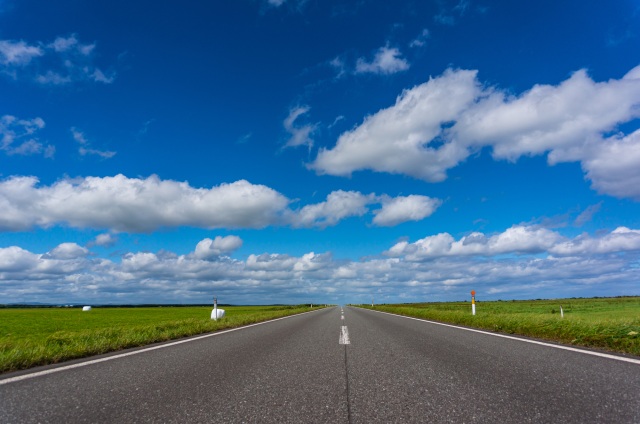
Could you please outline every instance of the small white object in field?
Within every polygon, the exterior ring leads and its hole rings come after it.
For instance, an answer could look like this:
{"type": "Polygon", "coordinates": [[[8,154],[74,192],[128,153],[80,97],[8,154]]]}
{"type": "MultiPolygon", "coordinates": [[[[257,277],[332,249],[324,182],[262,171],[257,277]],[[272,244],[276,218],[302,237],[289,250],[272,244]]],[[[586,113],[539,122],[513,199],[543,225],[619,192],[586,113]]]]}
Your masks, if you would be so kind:
{"type": "Polygon", "coordinates": [[[225,315],[225,311],[224,309],[216,308],[217,309],[213,309],[211,315],[211,319],[219,319],[224,317],[225,315]],[[217,313],[217,317],[216,315],[217,313]]]}
{"type": "Polygon", "coordinates": [[[82,311],[91,311],[92,307],[90,306],[84,306],[82,309],[82,311]]]}

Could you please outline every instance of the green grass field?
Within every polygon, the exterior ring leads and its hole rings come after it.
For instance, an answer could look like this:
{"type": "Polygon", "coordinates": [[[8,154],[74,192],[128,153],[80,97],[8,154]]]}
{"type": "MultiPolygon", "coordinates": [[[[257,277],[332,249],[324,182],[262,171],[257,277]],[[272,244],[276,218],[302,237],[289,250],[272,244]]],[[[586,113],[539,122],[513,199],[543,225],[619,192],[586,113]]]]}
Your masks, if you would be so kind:
{"type": "Polygon", "coordinates": [[[226,316],[218,321],[210,320],[211,307],[147,307],[125,308],[94,308],[87,313],[78,308],[50,308],[0,309],[0,372],[8,372],[93,355],[219,330],[231,328],[308,311],[310,306],[225,306],[226,316]]]}
{"type": "MultiPolygon", "coordinates": [[[[502,301],[480,302],[476,304],[477,312],[474,317],[471,313],[471,302],[430,303],[386,305],[375,305],[373,309],[414,317],[484,329],[502,333],[521,335],[569,344],[608,350],[640,356],[640,297],[625,297],[619,298],[569,299],[524,301],[502,301]],[[560,314],[560,305],[564,310],[564,319],[560,314]]],[[[371,309],[371,305],[359,305],[371,309]]]]}

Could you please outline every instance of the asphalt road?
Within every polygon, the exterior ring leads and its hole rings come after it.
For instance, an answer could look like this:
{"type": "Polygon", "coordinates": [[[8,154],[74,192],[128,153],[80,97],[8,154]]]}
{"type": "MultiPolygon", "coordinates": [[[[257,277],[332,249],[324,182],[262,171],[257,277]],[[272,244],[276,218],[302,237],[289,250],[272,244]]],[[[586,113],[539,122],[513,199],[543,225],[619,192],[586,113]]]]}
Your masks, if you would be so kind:
{"type": "Polygon", "coordinates": [[[640,423],[640,365],[497,337],[354,308],[344,308],[344,319],[339,308],[330,308],[239,330],[147,351],[74,368],[49,367],[0,376],[0,423],[46,422],[175,422],[348,423],[394,422],[513,423],[531,422],[602,423],[640,423]],[[60,371],[33,376],[33,372],[53,370],[60,371]]]}

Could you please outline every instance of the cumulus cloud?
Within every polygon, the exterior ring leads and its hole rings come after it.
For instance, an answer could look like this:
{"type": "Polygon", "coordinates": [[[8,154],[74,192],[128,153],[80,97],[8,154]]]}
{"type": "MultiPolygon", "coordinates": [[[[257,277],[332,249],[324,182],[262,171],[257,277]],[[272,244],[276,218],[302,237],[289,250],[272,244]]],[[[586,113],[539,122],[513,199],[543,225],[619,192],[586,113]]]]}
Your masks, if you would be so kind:
{"type": "Polygon", "coordinates": [[[329,194],[326,201],[305,206],[296,213],[293,219],[293,225],[297,227],[309,227],[316,226],[323,227],[336,225],[342,219],[353,216],[361,216],[368,212],[367,205],[375,200],[375,195],[365,195],[359,192],[338,190],[329,194]]]}
{"type": "Polygon", "coordinates": [[[52,157],[55,152],[55,147],[42,142],[39,138],[36,133],[45,127],[45,121],[38,117],[31,119],[19,119],[11,115],[5,115],[0,118],[0,150],[9,155],[28,155],[41,154],[45,157],[52,157]]]}
{"type": "Polygon", "coordinates": [[[626,197],[640,200],[640,171],[638,165],[640,161],[640,129],[627,136],[616,136],[586,144],[584,149],[579,154],[582,167],[588,179],[592,181],[592,187],[600,193],[622,198],[626,197]]]}
{"type": "Polygon", "coordinates": [[[114,245],[118,240],[118,238],[112,234],[108,233],[102,233],[104,234],[100,234],[89,244],[92,246],[110,247],[114,245]]]}
{"type": "Polygon", "coordinates": [[[640,66],[631,70],[622,79],[603,82],[594,82],[583,69],[557,85],[537,85],[517,96],[480,84],[476,71],[448,69],[444,74],[401,93],[394,105],[365,118],[362,124],[340,136],[334,148],[320,150],[315,161],[308,166],[320,173],[349,176],[354,171],[368,169],[376,171],[408,175],[431,182],[441,181],[446,178],[446,171],[468,158],[470,154],[486,146],[491,147],[493,158],[514,161],[524,155],[548,155],[549,164],[578,160],[595,190],[612,196],[640,199],[640,168],[636,167],[640,153],[640,130],[631,133],[604,137],[618,126],[640,117],[640,66]]]}
{"type": "Polygon", "coordinates": [[[282,122],[285,129],[291,136],[287,142],[285,147],[294,147],[303,145],[307,145],[310,149],[313,144],[313,140],[311,139],[311,135],[315,130],[317,126],[314,124],[306,124],[301,126],[295,125],[295,121],[302,115],[306,114],[311,109],[307,106],[301,106],[291,109],[286,119],[282,122]]]}
{"type": "MultiPolygon", "coordinates": [[[[322,228],[338,224],[344,218],[366,215],[371,204],[394,202],[393,197],[338,190],[330,193],[325,201],[307,205],[295,210],[289,207],[291,200],[280,193],[264,185],[256,185],[243,180],[208,188],[193,188],[188,183],[161,179],[155,175],[147,178],[128,178],[122,175],[111,177],[90,177],[61,180],[49,186],[40,186],[37,177],[14,176],[0,182],[0,231],[23,231],[38,227],[46,228],[56,225],[64,225],[77,228],[107,229],[116,232],[149,232],[164,227],[176,227],[187,226],[211,229],[216,228],[262,228],[269,226],[317,227],[322,228]]],[[[419,213],[405,213],[405,220],[419,220],[419,213]]],[[[395,223],[405,222],[397,213],[393,219],[395,223]]],[[[377,218],[388,221],[383,225],[391,225],[389,218],[377,218]]]]}
{"type": "Polygon", "coordinates": [[[419,221],[433,214],[437,208],[442,204],[441,200],[419,195],[412,195],[408,196],[401,196],[394,198],[384,198],[382,201],[382,208],[376,211],[373,223],[379,226],[394,226],[404,222],[413,221],[419,221]]]}
{"type": "Polygon", "coordinates": [[[640,231],[624,227],[620,227],[608,234],[598,237],[594,237],[584,234],[569,240],[557,232],[542,227],[516,225],[500,233],[489,236],[479,232],[474,232],[457,240],[447,232],[423,238],[413,243],[406,241],[399,242],[386,251],[385,255],[392,257],[402,257],[410,261],[420,261],[443,257],[515,255],[537,254],[544,253],[557,256],[590,255],[610,254],[633,251],[640,251],[640,231]]]}
{"type": "Polygon", "coordinates": [[[568,240],[555,245],[549,249],[550,253],[558,255],[597,254],[604,254],[640,250],[640,231],[627,228],[628,227],[619,227],[610,233],[598,238],[594,238],[584,234],[571,240],[568,240]]]}
{"type": "Polygon", "coordinates": [[[388,45],[379,48],[376,52],[373,59],[370,62],[363,58],[359,58],[356,63],[355,72],[356,74],[369,73],[385,75],[389,75],[409,69],[410,66],[407,60],[403,58],[399,49],[394,47],[389,47],[388,45]]]}
{"type": "Polygon", "coordinates": [[[0,248],[0,272],[12,272],[33,269],[38,263],[39,256],[16,246],[11,246],[6,248],[0,248]]]}
{"type": "Polygon", "coordinates": [[[395,105],[367,117],[361,125],[342,134],[333,149],[320,149],[316,159],[310,166],[318,172],[334,175],[349,176],[353,171],[365,169],[398,174],[406,174],[429,181],[443,181],[446,176],[445,171],[457,164],[469,155],[465,147],[453,142],[430,146],[443,132],[442,125],[454,121],[483,91],[476,78],[476,71],[458,71],[448,70],[441,76],[404,92],[397,98],[395,105]]]}
{"type": "Polygon", "coordinates": [[[194,256],[200,259],[210,259],[219,257],[219,256],[228,254],[238,249],[242,246],[242,238],[232,235],[224,237],[216,236],[215,239],[205,238],[196,245],[194,256]]]}
{"type": "Polygon", "coordinates": [[[344,219],[357,216],[362,216],[368,213],[371,205],[381,204],[381,208],[373,211],[374,215],[373,224],[379,226],[394,226],[405,222],[422,220],[433,214],[441,204],[441,200],[418,195],[391,197],[387,195],[378,196],[374,193],[366,194],[355,191],[349,191],[337,190],[329,194],[325,201],[314,204],[307,205],[296,211],[291,215],[291,222],[294,227],[318,227],[322,228],[335,225],[344,219]]]}
{"type": "Polygon", "coordinates": [[[141,302],[200,303],[209,301],[212,290],[227,303],[254,303],[258,298],[265,303],[338,302],[368,302],[373,294],[378,302],[457,300],[465,297],[473,287],[482,298],[547,297],[552,293],[559,296],[578,296],[595,293],[613,295],[634,293],[640,271],[636,265],[640,257],[640,230],[620,227],[608,233],[596,236],[586,234],[570,239],[547,229],[515,225],[498,234],[473,233],[457,239],[446,233],[429,236],[412,243],[405,241],[396,244],[383,256],[352,260],[335,259],[330,252],[318,253],[311,251],[298,256],[275,253],[249,254],[245,261],[226,257],[243,243],[237,235],[200,240],[193,253],[181,255],[170,252],[128,252],[116,261],[99,258],[75,243],[63,243],[46,253],[35,253],[16,246],[0,248],[0,298],[9,301],[83,302],[90,301],[130,303],[141,302]]]}
{"type": "Polygon", "coordinates": [[[0,40],[0,71],[10,76],[14,79],[23,78],[29,79],[44,85],[64,85],[74,82],[85,81],[109,84],[113,82],[116,76],[115,72],[106,72],[94,65],[94,55],[95,43],[87,44],[80,42],[75,34],[65,37],[58,37],[52,42],[47,43],[41,42],[30,44],[22,40],[18,41],[12,40],[0,40]]]}
{"type": "Polygon", "coordinates": [[[156,176],[140,179],[117,175],[103,178],[93,177],[61,180],[49,186],[39,187],[36,177],[12,177],[0,183],[0,229],[12,231],[63,224],[78,228],[107,228],[114,231],[147,232],[163,227],[194,226],[205,228],[260,228],[276,223],[290,200],[274,190],[262,185],[255,185],[243,180],[210,188],[193,188],[186,183],[160,179],[156,176]]]}
{"type": "Polygon", "coordinates": [[[89,254],[89,250],[75,243],[62,243],[52,250],[46,255],[48,258],[59,259],[63,259],[67,260],[72,259],[83,258],[89,254]]]}

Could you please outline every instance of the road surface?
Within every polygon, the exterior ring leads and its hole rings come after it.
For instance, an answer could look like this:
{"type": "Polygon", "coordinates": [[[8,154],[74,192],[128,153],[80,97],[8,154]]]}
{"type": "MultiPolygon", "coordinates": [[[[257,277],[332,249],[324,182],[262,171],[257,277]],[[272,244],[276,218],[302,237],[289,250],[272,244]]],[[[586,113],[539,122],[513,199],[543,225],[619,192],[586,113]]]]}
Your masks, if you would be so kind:
{"type": "Polygon", "coordinates": [[[392,422],[451,423],[493,422],[640,423],[640,361],[633,363],[483,334],[361,309],[335,307],[180,343],[156,345],[156,349],[127,351],[128,356],[113,355],[81,361],[0,376],[0,423],[50,422],[135,422],[388,423],[392,422]]]}

